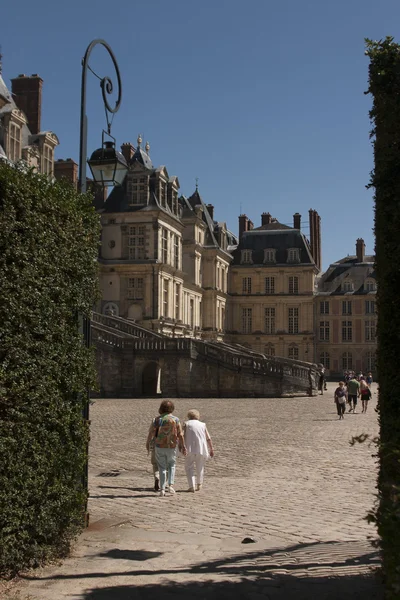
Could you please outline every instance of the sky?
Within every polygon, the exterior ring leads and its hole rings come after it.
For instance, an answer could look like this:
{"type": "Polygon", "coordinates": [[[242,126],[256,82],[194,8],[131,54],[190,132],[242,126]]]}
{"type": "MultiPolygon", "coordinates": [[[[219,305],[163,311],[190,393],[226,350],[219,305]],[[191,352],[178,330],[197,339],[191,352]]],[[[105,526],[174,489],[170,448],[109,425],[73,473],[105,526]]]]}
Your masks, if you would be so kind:
{"type": "MultiPolygon", "coordinates": [[[[135,142],[139,133],[150,143],[150,156],[155,166],[165,165],[170,176],[178,176],[182,195],[192,195],[198,178],[199,191],[205,203],[214,204],[216,221],[226,221],[228,228],[237,234],[239,213],[244,213],[259,227],[262,213],[269,212],[282,223],[292,225],[294,212],[301,213],[303,233],[309,236],[308,209],[313,208],[321,215],[323,268],[345,256],[355,254],[356,238],[363,237],[369,255],[374,252],[372,191],[366,189],[373,166],[373,152],[369,137],[371,97],[364,94],[368,86],[368,59],[365,55],[365,38],[379,39],[400,33],[400,3],[396,0],[246,0],[119,0],[71,0],[61,3],[50,0],[8,2],[1,8],[0,35],[5,83],[17,75],[38,73],[43,79],[42,130],[55,131],[60,141],[55,158],[72,158],[78,163],[81,69],[81,60],[89,43],[95,38],[105,38],[116,56],[122,79],[122,104],[114,118],[112,132],[118,143],[135,142]]],[[[101,133],[106,124],[98,79],[89,73],[87,114],[89,126],[88,154],[101,145],[101,133]]],[[[112,63],[105,49],[98,45],[91,54],[90,65],[100,75],[115,79],[112,63]]]]}

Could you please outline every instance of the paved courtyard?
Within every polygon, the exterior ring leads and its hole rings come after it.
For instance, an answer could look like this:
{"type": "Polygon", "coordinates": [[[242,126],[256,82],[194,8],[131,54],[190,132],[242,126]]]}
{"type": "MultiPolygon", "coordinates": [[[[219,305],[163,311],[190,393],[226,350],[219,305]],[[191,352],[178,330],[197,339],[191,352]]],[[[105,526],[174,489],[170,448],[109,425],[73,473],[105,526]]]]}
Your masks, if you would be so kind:
{"type": "Polygon", "coordinates": [[[370,540],[375,538],[375,529],[363,518],[373,505],[376,479],[375,447],[366,444],[349,445],[351,437],[362,433],[377,434],[376,387],[367,414],[346,414],[343,421],[338,420],[332,396],[334,385],[330,383],[328,393],[314,398],[268,399],[177,399],[175,414],[183,419],[190,408],[199,408],[213,439],[216,456],[207,463],[204,490],[195,494],[188,494],[182,459],[178,459],[175,496],[160,497],[154,493],[151,464],[145,449],[145,440],[151,419],[157,412],[159,401],[150,399],[130,400],[97,399],[91,408],[92,429],[90,467],[90,510],[91,526],[81,537],[71,557],[62,564],[48,567],[23,580],[19,598],[84,600],[117,600],[163,598],[179,595],[183,598],[243,598],[292,599],[383,598],[379,580],[372,574],[379,564],[377,553],[370,540]],[[244,537],[253,537],[256,543],[242,544],[244,537]]]}

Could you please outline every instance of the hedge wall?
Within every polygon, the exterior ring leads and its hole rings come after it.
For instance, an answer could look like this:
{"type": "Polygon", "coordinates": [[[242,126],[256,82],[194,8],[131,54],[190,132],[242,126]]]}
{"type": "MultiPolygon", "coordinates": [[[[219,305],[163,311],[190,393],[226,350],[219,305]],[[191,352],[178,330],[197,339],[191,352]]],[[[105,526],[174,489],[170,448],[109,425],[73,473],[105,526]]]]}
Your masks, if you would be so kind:
{"type": "Polygon", "coordinates": [[[83,405],[86,400],[85,391],[95,380],[92,351],[84,346],[78,327],[78,313],[89,314],[97,295],[97,257],[99,234],[98,218],[91,207],[91,196],[77,194],[68,183],[50,183],[47,177],[35,174],[22,166],[12,167],[0,162],[0,470],[0,575],[9,577],[23,568],[37,565],[50,558],[63,555],[82,524],[85,497],[81,477],[85,460],[88,429],[82,418],[83,405]]]}
{"type": "Polygon", "coordinates": [[[382,554],[387,598],[400,598],[400,390],[399,367],[400,345],[400,131],[400,46],[393,42],[393,38],[389,37],[378,42],[367,40],[366,53],[370,58],[368,92],[372,95],[373,105],[370,114],[373,127],[372,133],[375,165],[370,184],[375,190],[375,219],[378,320],[377,336],[378,342],[377,354],[379,378],[379,391],[378,408],[380,424],[380,437],[379,450],[380,470],[378,482],[379,504],[376,516],[382,554]]]}

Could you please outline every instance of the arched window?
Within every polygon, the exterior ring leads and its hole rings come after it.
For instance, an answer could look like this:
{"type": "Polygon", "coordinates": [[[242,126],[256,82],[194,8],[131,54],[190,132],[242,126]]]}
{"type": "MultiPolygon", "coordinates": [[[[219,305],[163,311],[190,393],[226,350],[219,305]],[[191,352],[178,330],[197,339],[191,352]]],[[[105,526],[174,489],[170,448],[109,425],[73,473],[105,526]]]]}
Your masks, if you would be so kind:
{"type": "Polygon", "coordinates": [[[104,314],[108,316],[118,316],[119,314],[118,304],[111,302],[108,302],[104,305],[103,310],[103,314],[104,314]]]}
{"type": "Polygon", "coordinates": [[[346,292],[350,292],[354,290],[354,286],[352,281],[349,279],[342,283],[342,291],[346,292]]]}
{"type": "Polygon", "coordinates": [[[353,368],[353,364],[352,353],[350,352],[344,352],[342,356],[342,367],[343,371],[350,370],[354,369],[353,368]]]}
{"type": "Polygon", "coordinates": [[[376,284],[375,280],[371,279],[367,279],[365,283],[365,289],[367,292],[376,291],[376,284]]]}
{"type": "Polygon", "coordinates": [[[364,366],[366,372],[370,371],[374,371],[375,369],[376,353],[373,351],[369,351],[365,353],[364,366]]]}
{"type": "Polygon", "coordinates": [[[322,352],[320,355],[319,359],[321,364],[327,369],[330,369],[330,356],[328,352],[322,352]]]}

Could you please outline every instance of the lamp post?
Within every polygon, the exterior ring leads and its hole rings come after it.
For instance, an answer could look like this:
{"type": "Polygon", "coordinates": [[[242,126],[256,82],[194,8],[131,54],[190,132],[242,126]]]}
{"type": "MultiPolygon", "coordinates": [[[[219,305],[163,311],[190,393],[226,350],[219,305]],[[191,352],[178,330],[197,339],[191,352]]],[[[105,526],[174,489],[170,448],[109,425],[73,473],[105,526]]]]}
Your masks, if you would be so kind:
{"type": "MultiPolygon", "coordinates": [[[[116,59],[109,45],[103,39],[94,39],[87,48],[82,63],[81,98],[80,127],[79,170],[79,190],[83,193],[87,192],[86,162],[88,162],[95,183],[104,187],[122,184],[128,168],[126,161],[122,154],[115,149],[115,140],[111,135],[112,118],[110,122],[109,114],[114,115],[119,109],[121,101],[122,89],[120,73],[116,59]],[[89,161],[87,161],[87,126],[86,103],[86,82],[88,69],[99,79],[105,111],[107,124],[107,131],[102,133],[102,147],[94,151],[89,161]],[[111,79],[107,76],[101,78],[92,70],[89,64],[90,55],[95,45],[101,45],[106,48],[112,60],[116,72],[118,87],[118,95],[114,108],[110,105],[107,96],[113,92],[113,85],[111,79]],[[104,133],[110,140],[104,140],[104,133]]],[[[82,329],[85,346],[89,347],[91,342],[90,329],[90,318],[84,316],[82,324],[82,329]]],[[[88,445],[86,451],[86,458],[82,480],[83,489],[88,493],[88,445]]],[[[90,391],[88,389],[83,408],[83,420],[89,424],[89,411],[90,391]]],[[[89,521],[86,499],[84,523],[87,527],[89,521]]]]}

